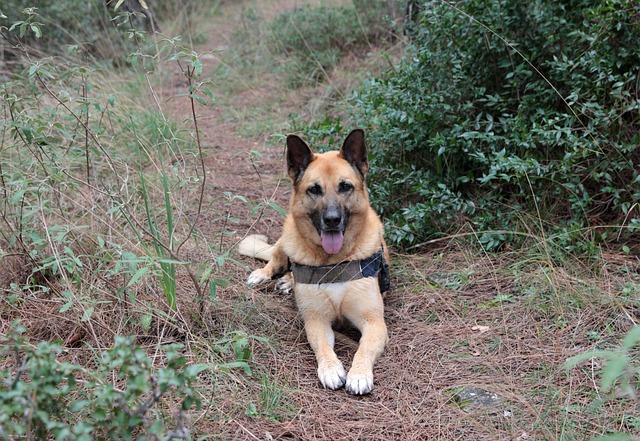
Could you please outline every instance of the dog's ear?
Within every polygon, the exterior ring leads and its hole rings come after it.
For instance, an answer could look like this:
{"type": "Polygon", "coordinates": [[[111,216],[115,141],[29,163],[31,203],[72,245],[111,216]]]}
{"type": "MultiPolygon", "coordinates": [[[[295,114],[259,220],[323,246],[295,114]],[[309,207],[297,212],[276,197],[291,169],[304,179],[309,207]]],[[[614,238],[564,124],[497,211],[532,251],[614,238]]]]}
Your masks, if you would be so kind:
{"type": "Polygon", "coordinates": [[[364,179],[368,171],[368,162],[364,131],[361,129],[355,129],[346,138],[340,150],[339,156],[346,160],[361,174],[364,179]]]}
{"type": "Polygon", "coordinates": [[[299,180],[309,164],[314,158],[313,154],[309,146],[299,137],[295,135],[288,135],[286,140],[287,144],[287,154],[288,174],[295,184],[299,180]]]}

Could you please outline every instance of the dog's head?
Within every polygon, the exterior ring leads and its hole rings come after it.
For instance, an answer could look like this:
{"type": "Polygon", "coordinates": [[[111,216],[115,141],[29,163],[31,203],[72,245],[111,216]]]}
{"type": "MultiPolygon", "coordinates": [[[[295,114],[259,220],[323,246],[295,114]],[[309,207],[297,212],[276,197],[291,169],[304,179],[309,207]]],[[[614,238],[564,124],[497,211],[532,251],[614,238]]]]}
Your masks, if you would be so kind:
{"type": "Polygon", "coordinates": [[[313,226],[318,235],[314,240],[319,243],[327,254],[337,254],[343,247],[345,233],[353,217],[361,216],[369,207],[365,178],[368,168],[367,154],[364,139],[364,130],[356,129],[348,135],[339,151],[332,151],[321,154],[314,154],[306,143],[296,135],[287,136],[287,152],[288,172],[294,184],[294,193],[290,210],[296,220],[313,226]]]}

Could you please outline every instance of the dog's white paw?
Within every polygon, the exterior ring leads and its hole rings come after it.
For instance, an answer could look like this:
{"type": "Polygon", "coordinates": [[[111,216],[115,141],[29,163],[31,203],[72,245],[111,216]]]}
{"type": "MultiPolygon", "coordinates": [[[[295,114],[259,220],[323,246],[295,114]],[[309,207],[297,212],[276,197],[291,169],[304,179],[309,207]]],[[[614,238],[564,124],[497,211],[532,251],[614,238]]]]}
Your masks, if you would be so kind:
{"type": "Polygon", "coordinates": [[[283,294],[290,294],[292,291],[294,282],[293,277],[289,272],[281,278],[276,282],[275,288],[283,294]]]}
{"type": "Polygon", "coordinates": [[[353,395],[365,395],[370,393],[373,389],[373,373],[365,374],[353,374],[350,372],[347,376],[345,388],[347,392],[353,395]]]}
{"type": "Polygon", "coordinates": [[[338,361],[329,366],[320,366],[318,369],[318,376],[323,386],[327,389],[335,390],[341,388],[345,384],[346,372],[344,368],[341,363],[338,361]]]}
{"type": "Polygon", "coordinates": [[[262,269],[256,269],[248,277],[246,282],[250,287],[254,287],[263,284],[268,283],[271,279],[271,277],[267,276],[262,269]]]}

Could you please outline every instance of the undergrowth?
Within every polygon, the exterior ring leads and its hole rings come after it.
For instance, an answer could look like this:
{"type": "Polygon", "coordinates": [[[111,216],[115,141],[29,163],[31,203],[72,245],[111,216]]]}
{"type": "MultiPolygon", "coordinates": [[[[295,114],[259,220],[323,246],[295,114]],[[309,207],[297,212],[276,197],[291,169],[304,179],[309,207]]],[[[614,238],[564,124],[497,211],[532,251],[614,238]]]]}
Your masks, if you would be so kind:
{"type": "Polygon", "coordinates": [[[230,252],[217,243],[211,247],[200,226],[208,185],[198,121],[200,111],[214,101],[210,80],[203,76],[202,58],[178,37],[173,38],[140,29],[141,12],[114,11],[107,33],[95,29],[97,40],[125,39],[125,46],[114,46],[131,70],[120,71],[104,68],[112,53],[102,53],[97,61],[94,42],[69,41],[66,34],[47,33],[58,14],[73,17],[63,6],[22,10],[19,21],[12,23],[4,15],[1,35],[12,47],[11,55],[20,58],[10,80],[0,84],[2,120],[0,124],[0,250],[3,268],[0,276],[2,329],[2,387],[0,434],[3,438],[111,439],[189,439],[191,428],[188,415],[198,410],[202,395],[191,386],[198,373],[206,369],[210,378],[228,377],[235,368],[248,377],[254,338],[231,330],[211,330],[202,312],[215,301],[217,288],[229,285],[223,273],[230,252]],[[180,73],[191,119],[190,124],[178,124],[169,117],[155,87],[168,71],[180,73]],[[198,337],[192,333],[199,326],[212,341],[198,343],[206,348],[195,361],[181,352],[198,337]],[[154,355],[138,347],[142,341],[149,345],[154,355]],[[80,360],[69,360],[69,348],[84,350],[72,351],[80,360]],[[16,319],[22,322],[15,333],[10,324],[16,319]],[[56,47],[43,55],[48,45],[56,47]],[[122,335],[139,336],[123,340],[122,335]],[[179,340],[180,346],[166,346],[179,340]]]}
{"type": "Polygon", "coordinates": [[[379,44],[383,38],[392,38],[386,27],[381,26],[388,14],[388,6],[384,1],[368,2],[354,2],[354,6],[314,7],[304,5],[292,11],[281,14],[267,25],[268,46],[277,59],[282,58],[282,62],[278,67],[290,87],[299,87],[305,85],[312,85],[329,78],[332,69],[340,63],[341,56],[347,52],[366,51],[374,44],[379,44]]]}
{"type": "MultiPolygon", "coordinates": [[[[390,241],[403,247],[416,247],[432,239],[462,232],[488,250],[498,250],[506,244],[530,246],[529,237],[546,237],[548,249],[590,254],[600,242],[632,237],[639,227],[640,180],[638,159],[638,72],[640,16],[633,0],[592,1],[578,0],[565,4],[543,1],[532,7],[527,3],[504,0],[487,7],[483,2],[425,2],[405,29],[409,41],[403,61],[380,78],[371,79],[350,101],[351,124],[367,128],[371,163],[370,186],[376,208],[392,225],[387,235],[390,241]]],[[[318,121],[312,129],[319,135],[334,133],[336,121],[318,121]]]]}
{"type": "Polygon", "coordinates": [[[114,20],[118,20],[123,12],[127,12],[135,28],[149,33],[162,32],[166,35],[184,35],[192,42],[202,42],[203,36],[193,28],[194,17],[206,16],[216,10],[220,2],[216,0],[209,0],[201,2],[179,3],[172,2],[106,1],[92,0],[88,1],[72,0],[61,2],[54,2],[46,0],[5,0],[0,7],[0,13],[6,17],[5,22],[9,24],[2,32],[4,40],[8,43],[3,48],[3,58],[10,64],[22,64],[23,52],[20,45],[29,47],[30,51],[44,55],[61,55],[70,46],[83,48],[82,59],[107,67],[112,66],[123,68],[129,65],[127,55],[135,50],[135,43],[112,25],[114,20]],[[18,24],[11,32],[7,29],[18,24]],[[30,20],[34,23],[23,25],[30,20]]]}

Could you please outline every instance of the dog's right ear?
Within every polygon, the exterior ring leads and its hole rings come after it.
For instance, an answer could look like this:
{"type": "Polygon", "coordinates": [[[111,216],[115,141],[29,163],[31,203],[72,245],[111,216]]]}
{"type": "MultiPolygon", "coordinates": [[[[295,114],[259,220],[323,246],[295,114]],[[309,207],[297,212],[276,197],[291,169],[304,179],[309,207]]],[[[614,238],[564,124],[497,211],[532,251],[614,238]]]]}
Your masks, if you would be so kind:
{"type": "Polygon", "coordinates": [[[287,155],[288,173],[293,182],[297,183],[313,158],[313,154],[309,146],[299,137],[295,135],[288,135],[286,140],[287,144],[287,155]]]}

